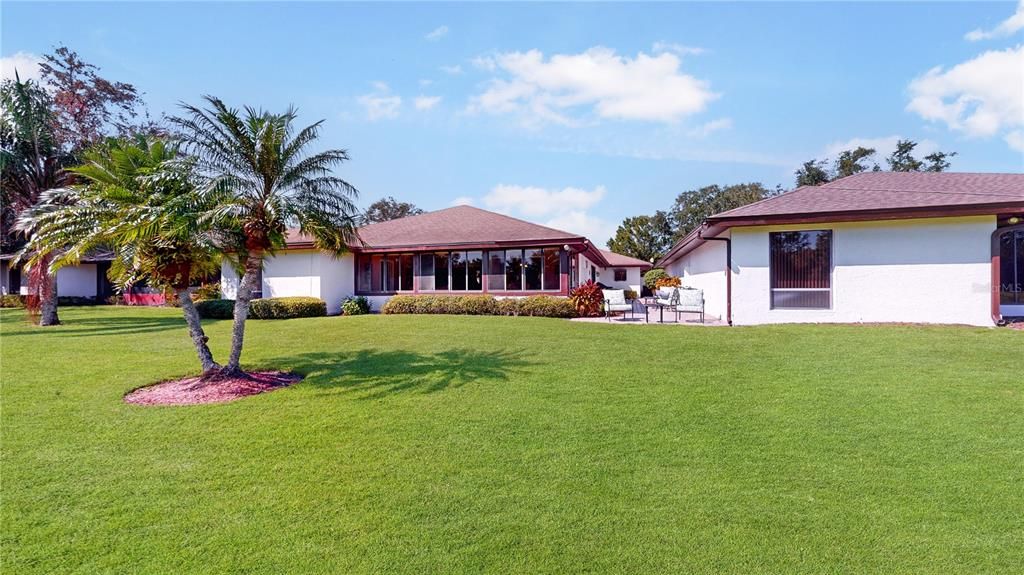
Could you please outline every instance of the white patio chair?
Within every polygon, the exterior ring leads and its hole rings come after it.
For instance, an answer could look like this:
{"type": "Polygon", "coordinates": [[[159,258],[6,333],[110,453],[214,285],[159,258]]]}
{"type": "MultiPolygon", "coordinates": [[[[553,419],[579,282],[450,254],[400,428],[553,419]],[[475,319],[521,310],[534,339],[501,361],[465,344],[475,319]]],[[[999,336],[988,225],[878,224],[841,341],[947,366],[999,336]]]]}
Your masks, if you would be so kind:
{"type": "Polygon", "coordinates": [[[603,290],[603,294],[605,299],[605,306],[606,318],[610,321],[612,312],[632,313],[633,309],[632,304],[625,299],[625,290],[603,290]]]}
{"type": "Polygon", "coordinates": [[[701,323],[704,324],[704,304],[703,291],[695,288],[684,288],[677,290],[678,302],[675,306],[677,321],[679,321],[679,314],[687,312],[699,313],[701,323]]]}

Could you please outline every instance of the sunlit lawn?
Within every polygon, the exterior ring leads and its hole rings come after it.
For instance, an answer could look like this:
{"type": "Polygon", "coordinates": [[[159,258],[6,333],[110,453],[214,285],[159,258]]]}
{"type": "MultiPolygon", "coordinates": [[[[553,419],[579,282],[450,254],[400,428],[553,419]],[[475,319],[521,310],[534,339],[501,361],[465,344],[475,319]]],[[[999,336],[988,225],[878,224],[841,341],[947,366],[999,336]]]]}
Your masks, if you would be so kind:
{"type": "MultiPolygon", "coordinates": [[[[954,327],[783,326],[756,328],[714,328],[586,324],[532,318],[379,316],[250,322],[245,359],[248,366],[292,369],[308,375],[295,387],[223,405],[154,408],[125,405],[120,397],[138,385],[195,372],[196,360],[176,309],[64,308],[61,328],[28,328],[20,311],[1,311],[2,438],[2,569],[4,573],[580,573],[865,573],[1021,572],[1024,558],[1024,332],[954,327]]],[[[218,357],[225,357],[229,322],[207,324],[218,357]]]]}

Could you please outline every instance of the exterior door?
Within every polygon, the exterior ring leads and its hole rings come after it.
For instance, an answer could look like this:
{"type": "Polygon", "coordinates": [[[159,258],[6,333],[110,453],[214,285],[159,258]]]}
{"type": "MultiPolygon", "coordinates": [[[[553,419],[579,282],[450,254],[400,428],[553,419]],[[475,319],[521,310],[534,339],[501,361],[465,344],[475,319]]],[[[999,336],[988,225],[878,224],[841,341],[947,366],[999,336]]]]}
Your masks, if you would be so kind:
{"type": "Polygon", "coordinates": [[[999,238],[1000,290],[1000,312],[1003,317],[1024,317],[1024,228],[1005,231],[999,238]]]}

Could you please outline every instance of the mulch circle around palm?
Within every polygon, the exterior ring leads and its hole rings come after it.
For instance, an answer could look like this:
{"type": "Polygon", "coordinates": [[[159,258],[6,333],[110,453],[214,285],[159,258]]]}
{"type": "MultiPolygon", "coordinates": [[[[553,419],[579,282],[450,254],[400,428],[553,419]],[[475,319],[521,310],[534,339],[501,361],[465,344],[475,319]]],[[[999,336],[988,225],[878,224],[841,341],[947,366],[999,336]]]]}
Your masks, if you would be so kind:
{"type": "Polygon", "coordinates": [[[228,377],[209,380],[203,380],[198,376],[163,382],[135,389],[124,396],[124,402],[141,405],[187,405],[230,402],[245,397],[284,388],[301,380],[302,376],[297,374],[277,371],[249,372],[246,377],[228,377]]]}

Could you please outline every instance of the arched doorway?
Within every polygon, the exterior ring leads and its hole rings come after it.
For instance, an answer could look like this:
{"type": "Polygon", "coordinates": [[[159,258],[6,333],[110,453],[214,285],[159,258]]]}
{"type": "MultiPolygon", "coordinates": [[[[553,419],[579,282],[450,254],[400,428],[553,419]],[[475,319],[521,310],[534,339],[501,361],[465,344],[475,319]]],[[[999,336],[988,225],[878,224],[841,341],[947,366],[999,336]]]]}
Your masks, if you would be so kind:
{"type": "Polygon", "coordinates": [[[1024,224],[1016,224],[998,228],[993,234],[992,248],[993,268],[993,316],[997,314],[1003,318],[1024,317],[1024,224]]]}

